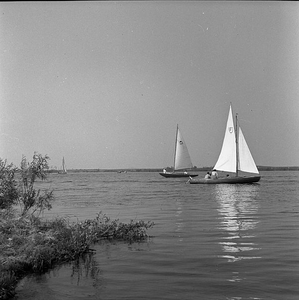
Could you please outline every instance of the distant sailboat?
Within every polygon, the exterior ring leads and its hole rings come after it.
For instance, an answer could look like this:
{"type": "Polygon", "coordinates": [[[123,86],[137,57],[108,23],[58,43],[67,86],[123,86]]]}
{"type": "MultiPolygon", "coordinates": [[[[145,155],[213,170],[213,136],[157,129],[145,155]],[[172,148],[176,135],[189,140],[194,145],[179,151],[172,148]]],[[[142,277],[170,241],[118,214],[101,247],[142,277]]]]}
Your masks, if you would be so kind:
{"type": "Polygon", "coordinates": [[[182,177],[190,177],[188,176],[195,177],[199,175],[195,174],[190,174],[185,170],[190,169],[193,167],[189,153],[185,142],[179,129],[178,125],[177,124],[176,137],[175,144],[174,163],[174,167],[173,172],[167,172],[164,168],[163,172],[158,173],[164,177],[169,178],[169,177],[173,178],[182,177]]]}
{"type": "Polygon", "coordinates": [[[62,167],[60,171],[57,173],[62,174],[67,174],[67,169],[66,169],[64,157],[63,156],[62,163],[62,167]]]}
{"type": "Polygon", "coordinates": [[[230,106],[226,129],[222,147],[219,157],[214,167],[215,170],[233,173],[237,174],[234,176],[228,176],[223,178],[213,179],[194,179],[190,178],[189,183],[194,184],[206,184],[229,183],[233,184],[240,183],[251,183],[258,182],[261,177],[248,147],[241,129],[238,124],[237,114],[236,117],[236,123],[234,127],[234,123],[232,111],[232,107],[230,106]],[[246,173],[255,174],[254,176],[239,176],[239,170],[246,173]]]}

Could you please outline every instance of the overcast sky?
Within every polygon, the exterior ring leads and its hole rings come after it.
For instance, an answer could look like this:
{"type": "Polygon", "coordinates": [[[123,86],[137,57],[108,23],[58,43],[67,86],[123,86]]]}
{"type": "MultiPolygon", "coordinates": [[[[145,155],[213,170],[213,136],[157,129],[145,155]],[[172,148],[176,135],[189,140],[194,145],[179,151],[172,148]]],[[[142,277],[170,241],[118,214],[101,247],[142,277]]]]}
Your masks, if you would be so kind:
{"type": "Polygon", "coordinates": [[[178,124],[189,150],[193,164],[199,167],[214,165],[220,152],[230,103],[238,114],[242,130],[257,165],[290,166],[299,164],[299,2],[190,2],[186,1],[146,2],[105,2],[0,2],[0,157],[19,166],[22,154],[31,159],[34,151],[51,156],[50,165],[60,167],[63,155],[68,168],[160,168],[173,165],[175,131],[178,124]]]}

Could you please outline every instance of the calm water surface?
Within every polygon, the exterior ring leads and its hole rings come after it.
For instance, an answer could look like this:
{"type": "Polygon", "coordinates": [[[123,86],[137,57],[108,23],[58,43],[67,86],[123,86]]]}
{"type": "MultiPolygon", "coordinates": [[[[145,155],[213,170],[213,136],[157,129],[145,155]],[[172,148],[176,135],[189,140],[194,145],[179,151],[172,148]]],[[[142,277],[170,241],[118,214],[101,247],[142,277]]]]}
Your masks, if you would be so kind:
{"type": "Polygon", "coordinates": [[[54,190],[56,201],[51,211],[44,215],[47,219],[57,216],[69,217],[71,221],[93,219],[101,211],[111,218],[126,222],[133,220],[155,221],[155,226],[148,231],[152,238],[144,243],[104,242],[94,246],[95,255],[86,257],[79,262],[64,265],[41,276],[26,277],[19,285],[17,299],[35,300],[42,299],[56,300],[65,299],[99,299],[103,300],[112,299],[232,299],[236,300],[253,299],[281,299],[286,300],[299,299],[299,172],[264,172],[259,185],[185,185],[186,179],[166,179],[155,173],[93,173],[89,172],[71,173],[64,175],[51,174],[45,186],[54,190]]]}

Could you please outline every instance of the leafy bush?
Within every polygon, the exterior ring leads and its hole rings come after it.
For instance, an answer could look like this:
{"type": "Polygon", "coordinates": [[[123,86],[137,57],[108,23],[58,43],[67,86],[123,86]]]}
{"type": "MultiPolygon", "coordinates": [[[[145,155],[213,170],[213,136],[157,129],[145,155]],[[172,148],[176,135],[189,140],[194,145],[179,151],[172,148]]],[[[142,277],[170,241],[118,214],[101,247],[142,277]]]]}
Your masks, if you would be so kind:
{"type": "Polygon", "coordinates": [[[44,191],[36,190],[34,186],[37,179],[45,180],[47,174],[49,157],[47,155],[43,156],[35,152],[32,161],[28,163],[25,156],[22,157],[21,166],[19,169],[11,164],[7,164],[7,161],[0,159],[0,209],[9,209],[14,205],[18,203],[21,208],[21,214],[24,215],[30,213],[33,215],[38,215],[45,209],[51,209],[51,203],[54,199],[53,195],[53,191],[44,191]],[[21,175],[19,181],[16,180],[16,173],[21,175]]]}
{"type": "Polygon", "coordinates": [[[29,213],[38,215],[46,209],[50,210],[52,207],[50,202],[54,199],[53,195],[53,191],[44,191],[42,194],[41,191],[34,188],[34,184],[37,179],[45,180],[47,176],[46,172],[49,168],[48,163],[49,158],[46,154],[44,157],[42,155],[35,152],[31,163],[28,163],[26,157],[23,156],[21,163],[20,174],[21,172],[20,190],[18,200],[22,210],[22,215],[29,213]]]}
{"type": "Polygon", "coordinates": [[[6,209],[12,207],[12,205],[16,204],[17,198],[18,198],[18,194],[17,183],[15,179],[15,174],[17,170],[18,169],[12,165],[14,164],[7,164],[7,161],[0,158],[0,209],[6,209]]]}
{"type": "Polygon", "coordinates": [[[15,294],[14,290],[11,287],[15,286],[17,283],[17,279],[13,272],[9,271],[5,271],[0,273],[0,299],[7,299],[12,298],[15,294]]]}

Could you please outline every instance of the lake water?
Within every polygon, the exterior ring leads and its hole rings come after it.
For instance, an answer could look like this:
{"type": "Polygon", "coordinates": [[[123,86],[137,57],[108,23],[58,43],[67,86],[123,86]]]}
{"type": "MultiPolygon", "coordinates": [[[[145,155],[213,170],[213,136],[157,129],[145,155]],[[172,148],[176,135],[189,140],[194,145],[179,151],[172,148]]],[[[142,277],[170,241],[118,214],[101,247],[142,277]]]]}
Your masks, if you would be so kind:
{"type": "Polygon", "coordinates": [[[147,232],[152,236],[147,242],[130,244],[123,242],[104,242],[94,246],[95,254],[87,257],[79,263],[71,263],[57,268],[43,275],[27,277],[20,284],[17,290],[17,299],[36,300],[64,300],[89,299],[93,300],[138,299],[177,299],[184,300],[205,299],[241,300],[254,299],[299,300],[299,172],[280,172],[263,172],[260,183],[253,185],[194,185],[186,184],[186,179],[166,179],[154,172],[136,173],[132,172],[124,173],[87,172],[71,173],[66,175],[50,174],[46,186],[54,190],[56,200],[51,211],[44,216],[50,218],[57,216],[69,217],[71,221],[93,219],[101,211],[111,218],[126,222],[134,220],[154,221],[155,226],[147,232]]]}

